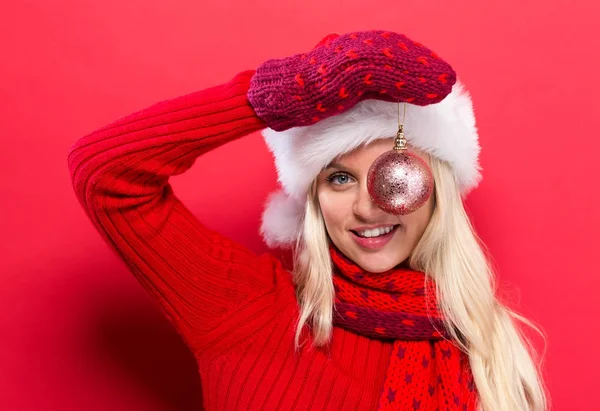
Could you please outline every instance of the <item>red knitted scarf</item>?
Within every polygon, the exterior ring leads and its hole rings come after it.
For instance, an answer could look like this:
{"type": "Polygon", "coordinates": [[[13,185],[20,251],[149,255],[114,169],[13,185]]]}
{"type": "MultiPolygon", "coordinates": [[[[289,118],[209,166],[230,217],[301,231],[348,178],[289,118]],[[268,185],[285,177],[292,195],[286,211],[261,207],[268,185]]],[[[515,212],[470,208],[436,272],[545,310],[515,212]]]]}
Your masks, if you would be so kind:
{"type": "Polygon", "coordinates": [[[436,302],[433,281],[425,289],[425,273],[397,267],[386,272],[376,274],[367,272],[345,256],[334,246],[329,245],[334,269],[333,281],[336,293],[334,316],[335,325],[372,338],[393,340],[393,347],[379,404],[378,410],[476,410],[476,392],[467,357],[458,347],[449,340],[436,302]]]}

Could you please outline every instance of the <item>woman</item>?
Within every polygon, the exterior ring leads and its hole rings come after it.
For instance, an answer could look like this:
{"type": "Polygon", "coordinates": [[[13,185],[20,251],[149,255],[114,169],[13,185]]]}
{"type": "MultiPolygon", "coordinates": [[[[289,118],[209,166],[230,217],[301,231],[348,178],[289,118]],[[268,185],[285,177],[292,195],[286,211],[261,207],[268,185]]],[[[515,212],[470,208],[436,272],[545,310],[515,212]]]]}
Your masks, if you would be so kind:
{"type": "Polygon", "coordinates": [[[326,36],[311,52],[266,62],[256,70],[242,71],[227,83],[152,105],[80,138],[72,147],[68,157],[74,190],[92,222],[166,314],[198,360],[205,409],[316,410],[337,409],[464,410],[545,410],[545,392],[528,343],[513,323],[515,319],[529,323],[500,303],[494,295],[492,270],[460,199],[479,183],[478,140],[470,99],[450,66],[430,50],[400,34],[378,31],[326,36]],[[191,168],[197,156],[260,129],[273,153],[282,189],[270,197],[260,230],[269,246],[295,246],[295,263],[292,276],[272,254],[255,255],[245,247],[203,226],[175,196],[168,179],[191,168]],[[406,215],[388,214],[373,201],[367,189],[367,173],[374,160],[392,147],[399,105],[403,101],[407,109],[404,123],[410,152],[424,159],[434,178],[434,193],[415,211],[406,215]]]}

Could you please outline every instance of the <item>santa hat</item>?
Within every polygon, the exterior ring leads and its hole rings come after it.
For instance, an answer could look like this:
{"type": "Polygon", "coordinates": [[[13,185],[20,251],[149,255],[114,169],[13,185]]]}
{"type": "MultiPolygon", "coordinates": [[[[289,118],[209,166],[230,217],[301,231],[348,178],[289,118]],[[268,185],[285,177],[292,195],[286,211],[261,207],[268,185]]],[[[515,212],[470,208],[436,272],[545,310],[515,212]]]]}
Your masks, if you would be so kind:
{"type": "MultiPolygon", "coordinates": [[[[369,98],[360,101],[348,110],[305,126],[292,127],[282,131],[266,128],[262,132],[267,145],[273,155],[281,188],[269,195],[262,217],[261,234],[269,247],[293,245],[300,233],[306,198],[310,185],[324,167],[337,157],[376,140],[395,136],[398,128],[398,103],[374,98],[369,98]]],[[[465,196],[481,182],[480,166],[478,161],[480,149],[475,118],[471,98],[463,83],[457,79],[449,93],[439,101],[433,104],[421,105],[406,103],[406,115],[404,123],[404,133],[408,144],[449,163],[462,196],[465,196]]]]}

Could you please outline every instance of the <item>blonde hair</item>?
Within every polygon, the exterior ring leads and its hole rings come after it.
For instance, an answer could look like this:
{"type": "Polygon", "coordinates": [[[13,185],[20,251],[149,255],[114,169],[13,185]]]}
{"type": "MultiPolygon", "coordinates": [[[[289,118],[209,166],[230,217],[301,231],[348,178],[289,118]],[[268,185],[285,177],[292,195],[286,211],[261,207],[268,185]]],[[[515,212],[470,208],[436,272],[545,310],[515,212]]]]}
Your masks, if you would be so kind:
{"type": "MultiPolygon", "coordinates": [[[[435,283],[440,308],[445,317],[446,327],[458,347],[467,353],[478,394],[479,409],[486,411],[547,410],[546,388],[541,378],[541,359],[537,358],[532,344],[517,327],[516,320],[531,327],[546,341],[543,332],[530,321],[501,303],[496,296],[496,280],[487,248],[476,234],[465,209],[449,164],[433,156],[429,156],[435,183],[434,195],[435,205],[431,220],[408,260],[411,269],[425,272],[435,283]]],[[[314,345],[321,346],[330,342],[333,327],[334,291],[332,280],[332,264],[328,249],[328,237],[318,201],[316,179],[310,188],[305,205],[302,232],[296,242],[293,274],[300,311],[295,340],[297,350],[303,326],[311,328],[314,345]]]]}

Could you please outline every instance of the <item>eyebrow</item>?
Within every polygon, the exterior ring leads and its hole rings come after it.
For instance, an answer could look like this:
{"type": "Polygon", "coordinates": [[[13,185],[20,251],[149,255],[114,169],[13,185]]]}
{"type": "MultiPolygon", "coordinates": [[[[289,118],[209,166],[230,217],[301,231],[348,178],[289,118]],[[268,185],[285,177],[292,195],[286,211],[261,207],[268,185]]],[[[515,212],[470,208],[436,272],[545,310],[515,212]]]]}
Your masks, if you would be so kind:
{"type": "Polygon", "coordinates": [[[324,170],[332,168],[341,169],[339,170],[346,169],[346,167],[336,162],[332,162],[324,168],[324,170]]]}

